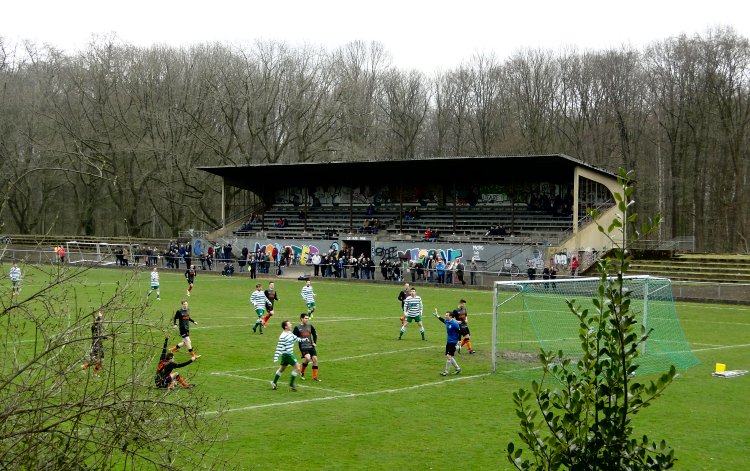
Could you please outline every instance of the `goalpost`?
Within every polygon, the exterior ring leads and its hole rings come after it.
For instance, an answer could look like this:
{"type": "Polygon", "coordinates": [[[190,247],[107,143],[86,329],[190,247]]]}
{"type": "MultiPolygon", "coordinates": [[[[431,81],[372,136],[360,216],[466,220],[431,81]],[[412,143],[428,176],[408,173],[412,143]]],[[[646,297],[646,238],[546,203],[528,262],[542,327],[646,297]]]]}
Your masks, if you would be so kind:
{"type": "MultiPolygon", "coordinates": [[[[540,349],[556,352],[562,350],[565,355],[574,358],[580,356],[579,320],[569,309],[565,299],[575,300],[575,305],[594,311],[592,299],[596,297],[601,280],[597,277],[548,280],[520,281],[499,281],[494,284],[492,348],[492,371],[500,371],[524,377],[532,376],[542,368],[539,359],[540,349]]],[[[637,332],[643,327],[652,331],[636,360],[639,375],[664,372],[673,364],[680,371],[698,364],[698,360],[692,351],[679,322],[673,298],[671,280],[647,276],[625,276],[623,280],[625,288],[631,291],[631,312],[635,314],[638,323],[637,332]]]]}
{"type": "Polygon", "coordinates": [[[115,252],[120,249],[125,249],[132,258],[134,244],[125,244],[97,242],[88,242],[68,241],[66,244],[66,256],[70,264],[95,264],[104,266],[111,265],[116,263],[116,256],[115,252]]]}

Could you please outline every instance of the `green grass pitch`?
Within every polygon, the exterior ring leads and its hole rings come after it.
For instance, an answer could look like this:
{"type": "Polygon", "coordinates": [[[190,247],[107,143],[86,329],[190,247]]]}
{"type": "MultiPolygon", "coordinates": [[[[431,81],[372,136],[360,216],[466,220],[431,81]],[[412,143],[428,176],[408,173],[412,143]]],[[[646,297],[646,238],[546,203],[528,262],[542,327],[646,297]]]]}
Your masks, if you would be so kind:
{"type": "MultiPolygon", "coordinates": [[[[295,468],[344,470],[357,469],[512,469],[504,454],[508,442],[517,440],[518,424],[511,398],[513,392],[530,384],[506,374],[490,372],[492,291],[453,288],[416,287],[425,304],[426,341],[421,340],[417,327],[411,323],[402,341],[398,341],[400,304],[396,297],[402,285],[313,279],[318,308],[311,323],[317,328],[321,383],[297,380],[298,392],[288,390],[289,368],[274,392],[269,384],[278,366],[271,361],[283,318],[296,322],[305,305],[300,294],[302,281],[266,278],[259,279],[265,289],[269,281],[275,281],[280,298],[265,334],[252,334],[255,316],[247,300],[256,282],[244,274],[228,278],[200,272],[190,299],[185,297],[186,283],[181,273],[161,272],[161,300],[149,299],[149,318],[163,326],[163,332],[176,339],[179,335],[168,325],[181,300],[188,299],[193,318],[199,322],[190,332],[199,360],[183,370],[184,377],[198,385],[194,390],[178,390],[172,394],[207,394],[218,411],[223,412],[230,426],[225,439],[211,453],[237,469],[272,470],[295,468]],[[478,355],[457,354],[462,373],[443,378],[445,329],[431,314],[436,307],[440,313],[454,308],[460,298],[466,298],[473,343],[478,355]]],[[[729,369],[750,369],[750,307],[677,303],[683,329],[702,364],[681,373],[662,398],[636,417],[636,432],[655,440],[665,439],[678,456],[677,470],[744,469],[750,438],[750,403],[747,398],[750,376],[722,379],[710,376],[716,362],[725,363],[729,369]]],[[[100,292],[125,277],[126,270],[98,269],[85,273],[88,285],[78,299],[96,300],[100,292]]],[[[149,287],[148,271],[138,273],[137,295],[145,297],[149,287]]],[[[34,286],[33,276],[24,281],[24,294],[34,286]]],[[[178,362],[188,358],[187,353],[177,352],[178,362]]],[[[155,345],[153,355],[158,356],[160,345],[155,345]]]]}

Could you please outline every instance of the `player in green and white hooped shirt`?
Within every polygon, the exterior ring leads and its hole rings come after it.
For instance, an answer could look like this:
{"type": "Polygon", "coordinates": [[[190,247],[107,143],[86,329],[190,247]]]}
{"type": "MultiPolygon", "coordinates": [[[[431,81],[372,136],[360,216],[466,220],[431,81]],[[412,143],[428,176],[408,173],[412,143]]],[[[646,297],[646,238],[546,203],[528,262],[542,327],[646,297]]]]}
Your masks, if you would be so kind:
{"type": "Polygon", "coordinates": [[[153,291],[156,291],[156,299],[160,301],[160,283],[159,274],[155,265],[150,275],[150,290],[147,296],[148,299],[153,291]]]}
{"type": "Polygon", "coordinates": [[[289,385],[291,391],[296,391],[294,384],[296,378],[300,371],[300,367],[298,362],[294,355],[293,350],[294,344],[298,342],[305,342],[310,341],[306,338],[300,338],[292,333],[292,326],[290,321],[284,320],[281,325],[283,331],[279,338],[273,360],[275,364],[280,358],[280,365],[271,384],[273,390],[277,389],[277,383],[283,372],[287,366],[293,366],[289,385]]]}
{"type": "Polygon", "coordinates": [[[17,265],[17,261],[13,260],[11,269],[9,273],[9,277],[11,281],[12,287],[12,296],[18,296],[20,293],[20,283],[22,274],[21,269],[17,265]]]}
{"type": "Polygon", "coordinates": [[[302,298],[305,300],[307,308],[308,315],[312,318],[316,307],[315,302],[315,294],[312,289],[310,280],[307,280],[304,287],[302,288],[301,293],[302,298]]]}
{"type": "Polygon", "coordinates": [[[250,299],[250,303],[254,306],[255,312],[257,316],[257,320],[253,328],[253,333],[260,329],[260,334],[263,334],[263,316],[264,316],[266,307],[269,302],[265,294],[262,290],[262,284],[256,284],[255,291],[251,294],[250,299]]]}
{"type": "Polygon", "coordinates": [[[406,318],[406,322],[402,325],[398,339],[400,340],[405,332],[408,324],[412,322],[416,322],[420,329],[422,340],[425,340],[425,333],[422,321],[423,304],[421,298],[416,293],[416,288],[411,288],[409,297],[404,300],[404,315],[406,318]]]}

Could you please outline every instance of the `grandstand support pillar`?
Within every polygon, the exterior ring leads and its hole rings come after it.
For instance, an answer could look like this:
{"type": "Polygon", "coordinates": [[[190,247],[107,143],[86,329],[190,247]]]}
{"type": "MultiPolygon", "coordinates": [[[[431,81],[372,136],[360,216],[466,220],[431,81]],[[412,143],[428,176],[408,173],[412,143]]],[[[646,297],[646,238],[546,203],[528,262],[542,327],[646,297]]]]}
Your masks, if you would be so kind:
{"type": "Polygon", "coordinates": [[[350,186],[350,190],[349,192],[350,196],[349,205],[349,229],[348,231],[350,234],[353,233],[353,186],[350,186]]]}
{"type": "Polygon", "coordinates": [[[303,233],[307,234],[307,220],[309,204],[308,200],[309,196],[309,189],[306,185],[304,188],[305,193],[304,197],[304,201],[303,228],[303,233]]]}
{"type": "Polygon", "coordinates": [[[399,191],[399,235],[403,235],[403,215],[404,217],[403,210],[403,182],[400,182],[399,191]]]}
{"type": "Polygon", "coordinates": [[[456,232],[456,218],[457,198],[456,185],[455,178],[453,178],[453,186],[452,190],[453,194],[453,206],[452,219],[453,217],[452,226],[452,232],[455,236],[456,232]]]}
{"type": "Polygon", "coordinates": [[[225,178],[222,178],[221,197],[221,227],[223,228],[226,224],[226,189],[227,187],[225,178]]]}

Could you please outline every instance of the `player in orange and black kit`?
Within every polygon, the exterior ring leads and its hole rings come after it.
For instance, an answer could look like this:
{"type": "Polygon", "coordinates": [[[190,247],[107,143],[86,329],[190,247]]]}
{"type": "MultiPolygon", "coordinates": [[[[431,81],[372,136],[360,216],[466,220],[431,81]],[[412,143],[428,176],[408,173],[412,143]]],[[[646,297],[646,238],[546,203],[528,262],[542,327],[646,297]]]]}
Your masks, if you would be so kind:
{"type": "Polygon", "coordinates": [[[270,318],[274,313],[273,311],[275,302],[278,301],[278,296],[276,291],[274,282],[270,282],[267,290],[263,291],[267,299],[266,308],[266,313],[262,319],[262,327],[266,328],[267,323],[270,318]]]}
{"type": "Polygon", "coordinates": [[[195,265],[189,265],[184,275],[187,280],[188,286],[186,293],[187,296],[190,297],[193,287],[195,279],[197,275],[195,265]]]}
{"type": "Polygon", "coordinates": [[[103,334],[103,311],[98,311],[91,327],[92,339],[92,344],[89,357],[89,361],[83,364],[82,367],[84,370],[89,368],[93,363],[94,367],[93,375],[98,376],[101,369],[104,356],[104,348],[103,341],[109,337],[103,334]]]}
{"type": "Polygon", "coordinates": [[[167,353],[167,348],[169,339],[165,336],[164,344],[159,363],[156,370],[155,381],[155,385],[159,388],[173,389],[175,385],[174,380],[177,380],[183,387],[188,388],[194,387],[196,385],[187,383],[179,374],[176,369],[186,366],[197,359],[194,357],[187,361],[179,364],[173,360],[174,354],[171,352],[167,353]]]}
{"type": "Polygon", "coordinates": [[[184,346],[187,347],[192,359],[195,360],[197,357],[192,347],[192,344],[189,333],[190,324],[191,322],[197,325],[198,323],[190,317],[190,312],[188,308],[188,302],[185,300],[182,301],[182,309],[176,311],[173,320],[173,326],[178,328],[178,321],[179,323],[179,331],[182,338],[182,341],[170,349],[173,353],[184,346]]]}
{"type": "Polygon", "coordinates": [[[309,313],[300,313],[300,319],[301,323],[292,330],[294,335],[303,339],[307,339],[307,341],[302,341],[298,343],[302,359],[301,374],[301,379],[305,379],[304,373],[307,366],[312,360],[313,378],[314,381],[321,381],[318,377],[318,359],[316,350],[317,334],[313,325],[309,323],[309,313]]]}
{"type": "Polygon", "coordinates": [[[462,346],[467,345],[469,349],[469,353],[473,354],[477,352],[472,348],[470,337],[470,332],[467,320],[468,316],[466,309],[466,300],[461,299],[457,308],[453,310],[453,316],[460,326],[460,335],[462,340],[459,345],[459,353],[462,346]]]}
{"type": "Polygon", "coordinates": [[[404,314],[403,315],[404,309],[404,303],[406,298],[410,296],[410,287],[409,283],[404,283],[404,289],[400,291],[397,299],[401,302],[401,311],[402,315],[400,319],[403,327],[406,323],[406,318],[404,314]]]}

